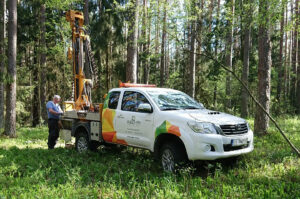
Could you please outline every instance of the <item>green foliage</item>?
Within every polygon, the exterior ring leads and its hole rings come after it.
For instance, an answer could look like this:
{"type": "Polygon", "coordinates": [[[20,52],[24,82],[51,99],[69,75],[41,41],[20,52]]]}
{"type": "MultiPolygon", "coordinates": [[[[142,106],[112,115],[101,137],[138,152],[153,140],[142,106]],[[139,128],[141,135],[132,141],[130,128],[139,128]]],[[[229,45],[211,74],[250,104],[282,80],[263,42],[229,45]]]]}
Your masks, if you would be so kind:
{"type": "MultiPolygon", "coordinates": [[[[154,162],[150,153],[142,150],[129,148],[120,150],[102,147],[95,153],[79,154],[73,149],[64,149],[61,141],[55,150],[46,150],[47,132],[46,127],[38,128],[23,128],[18,131],[18,139],[9,139],[5,137],[0,137],[0,197],[15,198],[297,198],[300,194],[300,161],[272,126],[269,134],[263,137],[255,137],[255,151],[241,157],[236,161],[231,159],[227,160],[202,162],[195,167],[184,168],[178,175],[173,175],[162,173],[157,162],[154,162]]],[[[290,139],[299,147],[300,143],[300,136],[297,128],[300,124],[299,117],[277,118],[290,139]]],[[[253,120],[250,120],[251,126],[253,126],[253,120]]]]}
{"type": "MultiPolygon", "coordinates": [[[[235,14],[231,12],[232,0],[222,1],[218,10],[218,1],[210,1],[178,0],[166,1],[148,0],[145,10],[141,0],[139,8],[133,8],[132,1],[124,0],[105,1],[101,0],[89,1],[89,11],[90,23],[86,28],[89,33],[96,63],[99,73],[99,83],[97,88],[93,90],[93,102],[103,102],[102,96],[111,88],[118,86],[118,80],[125,81],[128,37],[130,21],[130,8],[139,10],[138,69],[138,83],[144,83],[144,65],[149,66],[149,83],[160,85],[160,79],[161,47],[164,9],[165,3],[167,16],[166,27],[166,64],[169,73],[165,76],[166,82],[164,86],[188,92],[187,80],[190,76],[189,71],[191,23],[195,21],[196,27],[197,52],[196,61],[196,99],[209,108],[239,114],[241,107],[241,85],[232,77],[231,96],[225,96],[225,82],[228,75],[220,66],[202,54],[210,54],[221,63],[225,63],[225,51],[227,43],[227,33],[230,28],[229,23],[234,21],[234,35],[233,68],[238,77],[242,76],[244,29],[251,23],[251,40],[249,78],[249,87],[253,94],[257,97],[257,80],[259,24],[271,26],[272,32],[272,52],[271,113],[281,114],[275,111],[280,109],[282,113],[294,113],[296,108],[291,105],[288,96],[279,103],[276,100],[279,66],[279,58],[280,24],[282,8],[287,6],[289,11],[287,22],[283,32],[294,31],[297,17],[295,11],[291,14],[289,1],[285,0],[254,1],[248,0],[235,0],[235,14]],[[269,8],[259,12],[259,2],[265,2],[269,8]],[[224,103],[230,97],[233,109],[227,110],[224,103]],[[144,45],[148,46],[147,51],[143,50],[144,45]]],[[[70,24],[65,20],[65,12],[70,9],[83,11],[84,0],[23,0],[18,3],[18,60],[17,81],[18,89],[17,96],[18,104],[17,117],[19,124],[27,124],[31,117],[32,107],[32,97],[33,89],[46,82],[47,100],[54,94],[60,94],[64,100],[70,100],[72,91],[72,64],[66,57],[71,38],[70,24]],[[41,40],[40,8],[43,3],[46,8],[46,47],[42,47],[41,40]],[[41,80],[41,75],[44,70],[40,64],[40,57],[42,53],[46,53],[46,78],[41,80]]],[[[287,85],[291,85],[289,80],[297,75],[291,70],[290,46],[287,46],[285,57],[287,67],[286,71],[287,85]]],[[[11,81],[11,77],[0,74],[0,80],[7,82],[11,81]]],[[[250,99],[250,114],[254,115],[255,107],[250,99]]],[[[290,45],[291,35],[283,35],[288,45],[290,45]]],[[[35,94],[41,96],[41,93],[35,94]]]]}

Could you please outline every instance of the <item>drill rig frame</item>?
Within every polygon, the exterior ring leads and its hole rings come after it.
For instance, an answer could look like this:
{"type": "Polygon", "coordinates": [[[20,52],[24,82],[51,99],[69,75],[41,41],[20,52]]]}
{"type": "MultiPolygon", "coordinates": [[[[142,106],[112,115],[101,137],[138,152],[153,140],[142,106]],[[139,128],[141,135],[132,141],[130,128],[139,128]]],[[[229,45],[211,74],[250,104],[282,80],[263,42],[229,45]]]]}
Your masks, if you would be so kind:
{"type": "Polygon", "coordinates": [[[73,72],[73,76],[72,101],[64,101],[64,114],[61,119],[65,127],[70,126],[64,129],[72,130],[74,126],[80,124],[85,126],[84,121],[92,121],[97,123],[97,126],[101,126],[99,122],[101,121],[101,116],[102,108],[103,104],[92,103],[92,96],[91,96],[93,85],[98,83],[97,78],[97,69],[95,66],[91,49],[89,36],[84,28],[84,17],[82,12],[72,10],[66,11],[66,19],[70,24],[72,32],[72,46],[68,50],[68,59],[72,61],[73,72]]]}
{"type": "Polygon", "coordinates": [[[73,78],[74,76],[73,84],[72,101],[64,102],[68,110],[85,110],[89,111],[94,112],[95,108],[92,103],[92,99],[91,92],[94,83],[97,83],[97,73],[93,58],[91,51],[90,42],[89,36],[84,28],[84,17],[82,12],[70,10],[66,14],[66,18],[70,25],[72,32],[72,48],[68,48],[68,59],[73,61],[73,78]],[[89,76],[89,78],[86,77],[89,76]]]}

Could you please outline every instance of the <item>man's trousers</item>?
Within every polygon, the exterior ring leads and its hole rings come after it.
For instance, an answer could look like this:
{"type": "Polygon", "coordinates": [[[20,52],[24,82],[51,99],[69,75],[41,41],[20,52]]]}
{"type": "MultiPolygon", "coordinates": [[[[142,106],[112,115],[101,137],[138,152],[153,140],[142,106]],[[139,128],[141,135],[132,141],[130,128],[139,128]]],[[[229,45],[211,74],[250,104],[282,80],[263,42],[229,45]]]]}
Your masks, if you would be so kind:
{"type": "Polygon", "coordinates": [[[56,143],[59,136],[59,128],[58,121],[59,121],[58,119],[54,119],[50,118],[51,119],[48,119],[49,136],[48,137],[48,149],[53,149],[56,143]]]}

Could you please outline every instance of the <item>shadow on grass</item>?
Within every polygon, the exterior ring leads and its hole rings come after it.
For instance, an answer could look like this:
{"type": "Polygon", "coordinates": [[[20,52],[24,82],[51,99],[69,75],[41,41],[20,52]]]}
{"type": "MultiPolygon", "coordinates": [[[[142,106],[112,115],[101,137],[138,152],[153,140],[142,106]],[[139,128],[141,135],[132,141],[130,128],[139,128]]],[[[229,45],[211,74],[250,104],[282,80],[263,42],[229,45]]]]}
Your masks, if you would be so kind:
{"type": "Polygon", "coordinates": [[[79,182],[85,184],[105,180],[112,180],[123,178],[129,178],[133,176],[141,177],[152,174],[159,176],[160,174],[159,169],[155,164],[150,153],[136,151],[120,150],[115,150],[101,149],[96,152],[89,152],[85,154],[79,154],[76,150],[72,149],[57,148],[53,150],[49,150],[40,148],[28,148],[20,149],[16,147],[12,147],[8,149],[0,148],[0,173],[7,177],[20,178],[36,176],[42,181],[46,181],[51,184],[62,184],[71,181],[79,182]]]}
{"type": "MultiPolygon", "coordinates": [[[[180,171],[179,175],[171,175],[162,172],[157,162],[154,161],[150,153],[143,150],[128,148],[124,150],[118,150],[111,148],[102,148],[95,152],[91,152],[84,154],[80,154],[73,149],[57,148],[53,150],[48,150],[41,148],[28,148],[20,149],[16,147],[12,147],[7,149],[0,148],[0,189],[11,189],[13,194],[14,187],[20,191],[42,187],[67,187],[71,184],[74,189],[86,187],[96,187],[95,189],[106,187],[109,191],[112,187],[117,190],[129,190],[132,194],[137,189],[145,196],[154,195],[159,190],[171,189],[176,188],[176,192],[181,193],[182,191],[194,195],[198,189],[205,190],[205,194],[213,196],[211,191],[215,189],[218,194],[222,193],[227,196],[232,196],[233,193],[237,197],[254,197],[257,189],[261,192],[256,196],[288,196],[287,191],[299,188],[298,177],[292,178],[297,173],[291,173],[286,176],[282,176],[277,179],[271,179],[265,176],[250,176],[250,170],[246,169],[235,175],[232,171],[236,168],[239,169],[243,168],[247,163],[247,156],[242,156],[236,159],[232,158],[215,161],[206,161],[196,162],[192,171],[187,170],[180,171]],[[231,187],[238,187],[245,191],[241,194],[231,187]]],[[[291,195],[295,196],[295,192],[291,195]]]]}
{"type": "Polygon", "coordinates": [[[242,158],[240,157],[233,157],[231,158],[221,159],[209,161],[202,160],[196,161],[191,163],[191,167],[193,168],[192,176],[195,177],[201,177],[205,179],[206,178],[209,176],[213,176],[214,174],[217,170],[221,170],[226,173],[231,170],[237,167],[238,167],[242,160],[242,158]]]}
{"type": "MultiPolygon", "coordinates": [[[[20,149],[16,147],[12,147],[8,149],[4,149],[0,148],[0,166],[4,175],[19,178],[32,176],[36,176],[52,184],[61,184],[71,180],[79,181],[83,183],[93,183],[97,181],[107,180],[109,178],[125,179],[131,176],[135,176],[139,180],[143,180],[143,178],[151,175],[153,177],[160,177],[166,175],[166,174],[162,172],[158,162],[154,160],[152,156],[149,152],[142,150],[138,150],[131,148],[123,149],[116,149],[108,147],[101,148],[95,152],[89,152],[85,154],[80,154],[74,149],[57,148],[53,150],[49,150],[40,148],[28,148],[20,149]]],[[[200,177],[205,178],[209,175],[213,175],[216,169],[221,169],[226,172],[228,170],[233,169],[236,165],[236,159],[225,159],[227,160],[209,161],[199,161],[192,165],[192,177],[200,177]]]]}

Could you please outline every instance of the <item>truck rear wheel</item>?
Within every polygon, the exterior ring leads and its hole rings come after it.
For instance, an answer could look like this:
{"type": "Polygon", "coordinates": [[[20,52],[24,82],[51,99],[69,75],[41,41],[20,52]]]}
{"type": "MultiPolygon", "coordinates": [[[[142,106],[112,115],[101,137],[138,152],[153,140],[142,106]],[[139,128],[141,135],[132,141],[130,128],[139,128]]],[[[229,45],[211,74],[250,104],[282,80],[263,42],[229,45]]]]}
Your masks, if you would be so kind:
{"type": "Polygon", "coordinates": [[[174,172],[187,161],[187,159],[184,151],[180,145],[175,145],[177,144],[173,142],[171,143],[167,143],[163,145],[160,151],[160,157],[161,165],[164,171],[173,173],[174,172]]]}
{"type": "Polygon", "coordinates": [[[88,137],[86,133],[80,132],[76,137],[76,144],[75,142],[76,149],[79,153],[83,153],[87,151],[89,148],[89,142],[88,137]]]}

